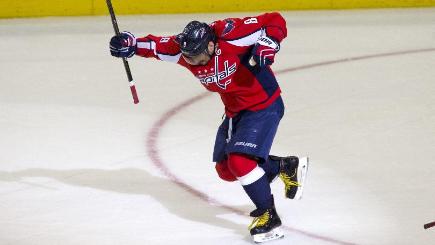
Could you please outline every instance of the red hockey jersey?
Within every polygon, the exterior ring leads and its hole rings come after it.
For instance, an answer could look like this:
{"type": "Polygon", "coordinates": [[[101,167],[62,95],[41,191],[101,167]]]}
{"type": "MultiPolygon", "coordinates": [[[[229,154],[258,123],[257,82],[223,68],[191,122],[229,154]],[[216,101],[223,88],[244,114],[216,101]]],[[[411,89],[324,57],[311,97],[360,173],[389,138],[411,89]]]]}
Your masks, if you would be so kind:
{"type": "Polygon", "coordinates": [[[178,44],[175,40],[175,36],[161,37],[151,35],[141,38],[137,38],[137,46],[136,55],[144,57],[153,57],[165,61],[175,62],[189,69],[193,74],[207,90],[219,93],[225,106],[225,112],[228,117],[232,117],[242,110],[260,110],[265,108],[275,101],[280,95],[281,91],[274,75],[270,67],[260,68],[258,66],[253,67],[249,65],[249,60],[251,56],[251,50],[259,37],[265,35],[281,42],[287,35],[286,23],[282,16],[278,13],[267,13],[262,15],[254,17],[236,18],[230,18],[213,22],[210,26],[212,27],[216,35],[217,39],[215,52],[212,56],[209,62],[205,65],[194,66],[187,64],[185,60],[181,57],[181,52],[178,44]]]}

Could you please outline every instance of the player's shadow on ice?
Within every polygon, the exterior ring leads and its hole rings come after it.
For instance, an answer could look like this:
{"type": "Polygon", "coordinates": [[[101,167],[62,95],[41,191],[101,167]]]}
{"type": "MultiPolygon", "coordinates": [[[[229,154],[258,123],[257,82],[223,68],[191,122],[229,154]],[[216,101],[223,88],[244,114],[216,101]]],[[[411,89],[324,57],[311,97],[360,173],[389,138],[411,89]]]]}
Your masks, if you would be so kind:
{"type": "MultiPolygon", "coordinates": [[[[182,218],[211,225],[219,226],[226,229],[230,229],[239,234],[244,236],[246,240],[251,240],[247,235],[248,231],[246,225],[238,224],[217,216],[230,213],[229,211],[221,207],[209,204],[192,195],[182,188],[165,179],[154,176],[142,169],[128,168],[116,170],[88,169],[67,170],[33,169],[11,172],[0,171],[0,181],[20,181],[24,178],[33,177],[42,177],[51,178],[69,185],[87,187],[101,190],[129,194],[149,195],[154,198],[167,208],[172,213],[182,218]]],[[[242,206],[244,207],[237,207],[238,210],[248,210],[253,207],[242,206]]]]}

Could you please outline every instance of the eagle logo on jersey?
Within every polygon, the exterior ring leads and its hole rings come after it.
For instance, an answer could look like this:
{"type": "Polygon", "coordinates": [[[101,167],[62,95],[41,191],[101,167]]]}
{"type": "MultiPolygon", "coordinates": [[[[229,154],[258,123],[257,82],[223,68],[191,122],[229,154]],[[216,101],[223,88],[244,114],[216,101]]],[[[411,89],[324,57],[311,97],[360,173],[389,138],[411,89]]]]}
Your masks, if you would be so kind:
{"type": "Polygon", "coordinates": [[[235,26],[234,25],[234,21],[231,19],[226,19],[225,21],[226,23],[223,31],[221,35],[222,37],[224,36],[233,30],[235,26]]]}
{"type": "Polygon", "coordinates": [[[232,82],[231,79],[226,80],[227,78],[233,74],[236,70],[236,63],[235,63],[230,66],[228,60],[224,61],[224,69],[223,71],[219,71],[219,66],[218,68],[219,62],[219,57],[215,55],[215,61],[214,74],[213,74],[200,78],[200,82],[203,84],[208,86],[209,84],[216,83],[216,85],[220,88],[225,90],[227,86],[228,85],[232,82]]]}

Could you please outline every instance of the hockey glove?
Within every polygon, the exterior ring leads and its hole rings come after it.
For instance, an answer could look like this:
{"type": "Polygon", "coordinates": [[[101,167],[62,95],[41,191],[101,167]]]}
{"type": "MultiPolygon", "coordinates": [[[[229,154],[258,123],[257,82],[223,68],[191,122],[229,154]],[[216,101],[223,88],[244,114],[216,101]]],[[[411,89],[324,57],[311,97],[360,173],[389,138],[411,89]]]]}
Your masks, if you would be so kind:
{"type": "Polygon", "coordinates": [[[252,50],[252,58],[255,62],[257,64],[261,67],[264,67],[272,64],[274,61],[275,54],[280,50],[280,46],[279,43],[272,39],[266,36],[261,36],[257,41],[257,42],[252,50]]]}
{"type": "Polygon", "coordinates": [[[114,36],[111,38],[110,43],[110,52],[112,56],[125,58],[129,58],[133,56],[135,54],[136,50],[136,39],[132,33],[128,32],[121,32],[120,35],[114,36]]]}

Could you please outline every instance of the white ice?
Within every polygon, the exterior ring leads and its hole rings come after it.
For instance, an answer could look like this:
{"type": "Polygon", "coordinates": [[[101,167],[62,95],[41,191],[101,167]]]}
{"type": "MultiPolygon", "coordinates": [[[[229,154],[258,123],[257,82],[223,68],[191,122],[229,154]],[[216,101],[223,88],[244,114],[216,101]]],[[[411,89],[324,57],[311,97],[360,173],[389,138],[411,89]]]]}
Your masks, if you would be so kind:
{"type": "MultiPolygon", "coordinates": [[[[108,41],[113,34],[109,16],[96,17],[82,17],[0,20],[0,245],[28,245],[211,244],[251,244],[247,226],[252,220],[245,214],[254,209],[238,183],[226,183],[217,178],[211,158],[214,136],[223,111],[218,95],[210,94],[188,106],[176,111],[161,125],[156,124],[170,110],[195,96],[205,94],[204,89],[188,71],[173,64],[138,58],[131,59],[130,64],[141,101],[139,105],[133,105],[122,62],[109,56],[108,41]],[[157,161],[170,171],[164,172],[155,166],[157,161]]],[[[422,225],[435,219],[435,8],[423,9],[406,9],[335,11],[285,12],[289,33],[273,67],[277,71],[300,66],[344,59],[340,62],[278,74],[286,106],[286,111],[271,153],[309,155],[312,161],[303,199],[299,201],[284,200],[282,184],[278,180],[272,185],[278,211],[286,228],[286,237],[271,244],[435,244],[435,228],[424,230],[422,225]],[[424,49],[424,51],[351,60],[356,57],[424,49]]],[[[229,13],[231,14],[127,16],[118,16],[121,30],[128,30],[139,36],[147,34],[165,35],[178,33],[191,18],[206,21],[232,16],[240,17],[256,13],[229,13]]]]}

